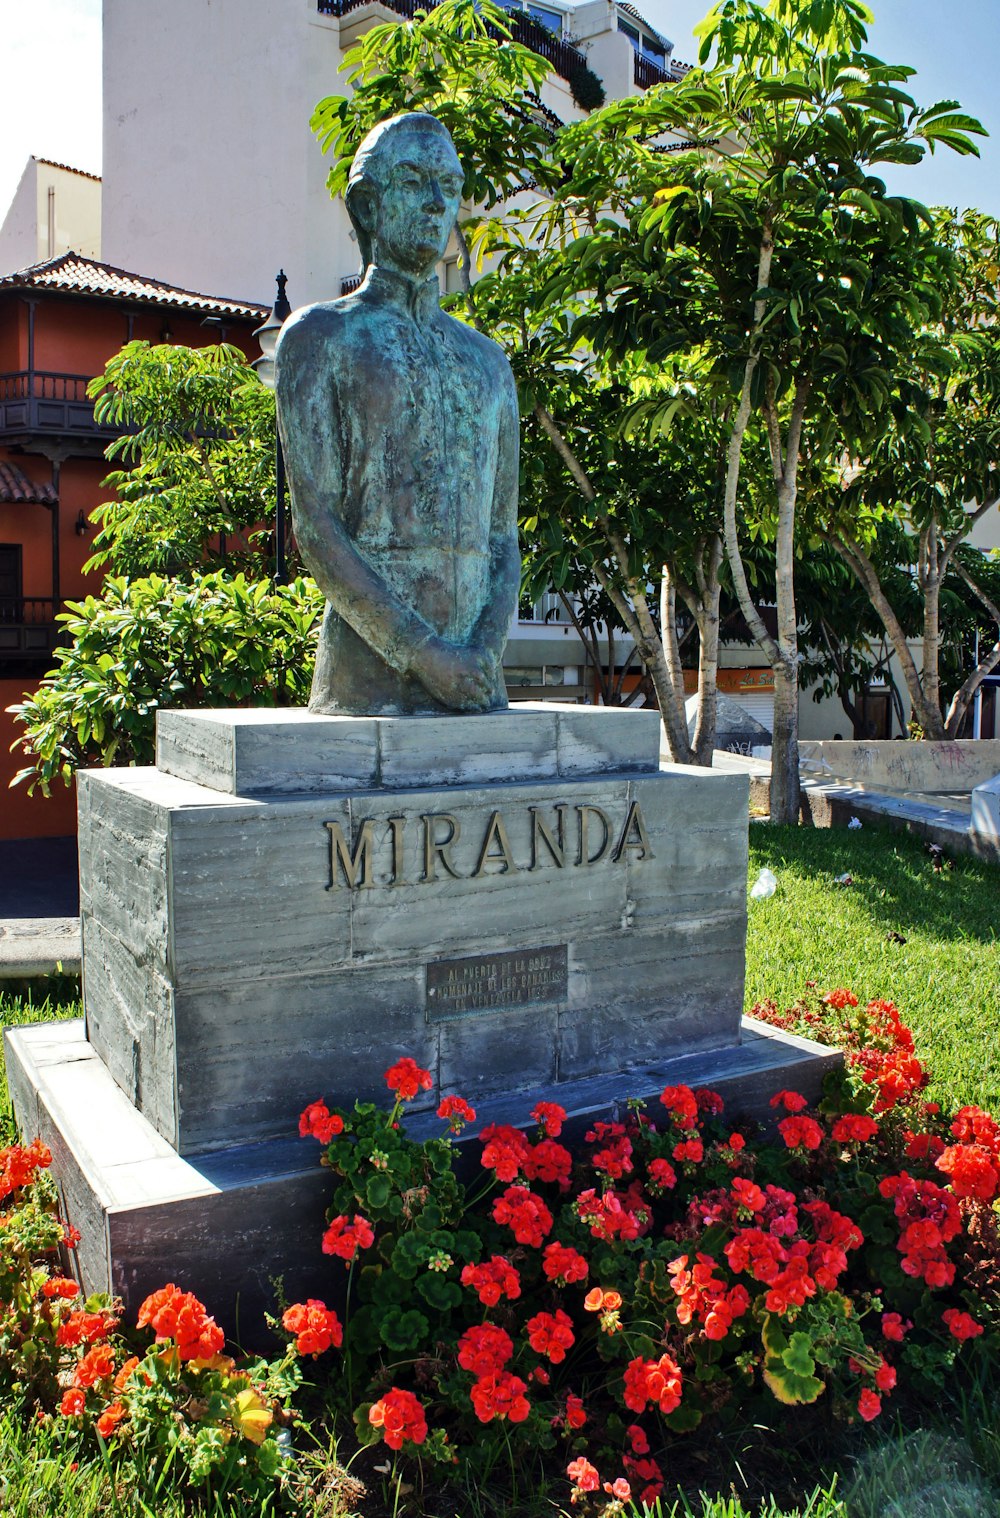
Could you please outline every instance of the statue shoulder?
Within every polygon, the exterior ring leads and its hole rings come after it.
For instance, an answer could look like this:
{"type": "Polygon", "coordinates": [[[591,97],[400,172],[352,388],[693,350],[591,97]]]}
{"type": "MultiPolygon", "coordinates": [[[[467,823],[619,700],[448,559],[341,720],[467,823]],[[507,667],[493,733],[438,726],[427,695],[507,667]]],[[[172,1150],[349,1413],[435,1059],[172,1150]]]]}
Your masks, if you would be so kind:
{"type": "Polygon", "coordinates": [[[318,345],[326,345],[342,340],[345,334],[343,301],[329,301],[304,307],[297,310],[285,321],[280,332],[276,349],[276,364],[286,363],[297,356],[304,356],[318,345]]]}
{"type": "Polygon", "coordinates": [[[480,361],[495,371],[497,377],[500,381],[514,385],[512,369],[505,349],[493,339],[469,325],[456,319],[449,314],[442,312],[442,314],[465,345],[476,354],[480,361]]]}

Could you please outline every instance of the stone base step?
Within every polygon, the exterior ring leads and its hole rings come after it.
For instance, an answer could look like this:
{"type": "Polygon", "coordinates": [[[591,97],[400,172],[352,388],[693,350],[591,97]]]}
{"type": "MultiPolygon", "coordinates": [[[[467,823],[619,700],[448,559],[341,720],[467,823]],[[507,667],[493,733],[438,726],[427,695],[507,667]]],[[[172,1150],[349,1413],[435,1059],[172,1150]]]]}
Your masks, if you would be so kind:
{"type": "MultiPolygon", "coordinates": [[[[130,1103],[86,1039],[82,1019],[14,1028],[4,1033],[4,1050],[16,1118],[26,1140],[39,1134],[50,1147],[67,1219],[81,1231],[78,1259],[84,1289],[120,1296],[131,1321],[144,1297],[170,1280],[197,1293],[236,1341],[250,1346],[263,1330],[263,1311],[275,1307],[274,1278],[282,1276],[289,1301],[335,1293],[342,1285],[337,1269],[319,1250],[331,1179],[319,1165],[319,1145],[297,1136],[181,1158],[130,1103]]],[[[718,1090],[732,1119],[744,1114],[766,1121],[770,1095],[786,1086],[817,1098],[824,1075],[840,1061],[840,1053],[744,1017],[738,1046],[667,1059],[611,1076],[593,1077],[477,1103],[477,1130],[490,1121],[528,1126],[530,1109],[539,1099],[558,1100],[569,1112],[566,1134],[571,1139],[598,1119],[612,1119],[632,1096],[655,1102],[664,1085],[681,1083],[718,1090]]],[[[415,1139],[443,1132],[443,1124],[429,1112],[408,1121],[407,1130],[415,1139]]],[[[473,1165],[479,1144],[472,1133],[463,1142],[473,1165]]]]}

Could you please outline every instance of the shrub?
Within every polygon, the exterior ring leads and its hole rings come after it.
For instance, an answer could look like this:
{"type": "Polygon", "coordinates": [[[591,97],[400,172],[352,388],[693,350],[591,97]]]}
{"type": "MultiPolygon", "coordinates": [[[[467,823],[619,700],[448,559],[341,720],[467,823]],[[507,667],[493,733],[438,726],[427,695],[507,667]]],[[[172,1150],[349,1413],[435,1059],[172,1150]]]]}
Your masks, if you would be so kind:
{"type": "Polygon", "coordinates": [[[585,64],[580,64],[571,71],[568,81],[573,100],[579,108],[589,112],[600,108],[605,103],[606,95],[603,84],[597,74],[585,64]]]}
{"type": "Polygon", "coordinates": [[[152,575],[142,579],[108,577],[101,596],[74,603],[59,618],[69,642],[55,653],[59,663],[36,692],[11,709],[26,730],[20,746],[34,761],[15,777],[47,792],[55,779],[69,784],[76,769],[86,764],[151,763],[154,756],[156,710],[168,706],[298,705],[307,701],[323,597],[310,579],[279,585],[218,571],[185,582],[152,575]]]}

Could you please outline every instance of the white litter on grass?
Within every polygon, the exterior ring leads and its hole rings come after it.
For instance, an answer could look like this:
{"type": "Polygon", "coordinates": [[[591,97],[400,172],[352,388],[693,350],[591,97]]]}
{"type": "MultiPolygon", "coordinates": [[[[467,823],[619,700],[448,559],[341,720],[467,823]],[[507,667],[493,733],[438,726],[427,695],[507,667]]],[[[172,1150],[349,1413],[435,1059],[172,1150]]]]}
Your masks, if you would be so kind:
{"type": "Polygon", "coordinates": [[[770,897],[776,892],[777,880],[772,871],[763,867],[749,893],[752,899],[762,899],[770,897]]]}
{"type": "Polygon", "coordinates": [[[857,816],[852,815],[847,826],[849,830],[856,830],[862,828],[862,822],[857,816]]]}

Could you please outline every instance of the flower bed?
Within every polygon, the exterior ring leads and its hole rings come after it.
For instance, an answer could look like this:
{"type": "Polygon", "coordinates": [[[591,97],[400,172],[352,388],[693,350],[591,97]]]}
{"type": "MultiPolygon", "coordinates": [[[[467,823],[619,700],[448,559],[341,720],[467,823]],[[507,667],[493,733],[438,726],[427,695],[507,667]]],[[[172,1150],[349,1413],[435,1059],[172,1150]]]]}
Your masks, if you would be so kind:
{"type": "Polygon", "coordinates": [[[835,991],[782,1012],[765,1003],[753,1015],[843,1046],[846,1066],[814,1111],[794,1090],[774,1096],[778,1141],[727,1117],[716,1093],[667,1086],[653,1111],[630,1103],[618,1121],[595,1122],[576,1153],[561,1142],[562,1108],[544,1101],[525,1114],[528,1130],[492,1124],[480,1132],[480,1179],[465,1185],[456,1174],[454,1138],[476,1115],[460,1094],[440,1099],[441,1136],[418,1144],[405,1136],[404,1107],[431,1079],[409,1058],[385,1072],[392,1103],[332,1112],[318,1099],[301,1116],[300,1132],[315,1136],[332,1179],[332,1205],[319,1247],[332,1259],[330,1300],[285,1305],[274,1325],[286,1347],[275,1359],[240,1363],[225,1353],[222,1331],[194,1297],[170,1284],[144,1302],[138,1323],[156,1342],[125,1340],[112,1303],[88,1300],[54,1262],[60,1246],[74,1242],[59,1220],[44,1145],[0,1151],[0,1390],[75,1437],[99,1437],[112,1458],[131,1456],[157,1478],[259,1497],[276,1491],[291,1510],[302,1495],[290,1436],[311,1379],[359,1443],[386,1445],[399,1478],[411,1460],[486,1482],[498,1469],[543,1467],[563,1473],[567,1498],[612,1513],[674,1486],[672,1471],[683,1440],[766,1403],[829,1408],[830,1416],[859,1423],[876,1419],[901,1383],[945,1384],[966,1342],[997,1331],[1000,1270],[994,1202],[1000,1182],[1000,1125],[976,1107],[948,1115],[921,1096],[928,1078],[895,1007],[835,991]]]}

